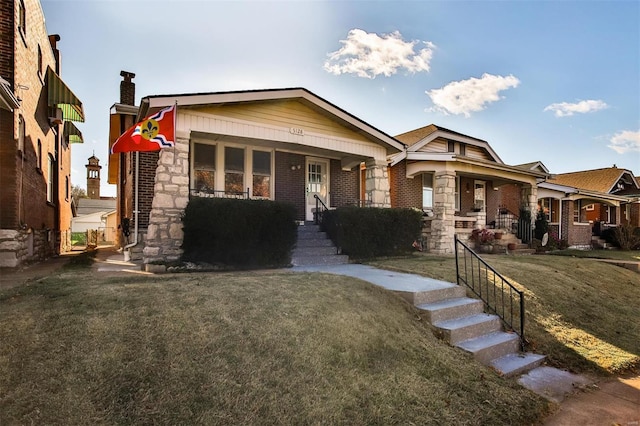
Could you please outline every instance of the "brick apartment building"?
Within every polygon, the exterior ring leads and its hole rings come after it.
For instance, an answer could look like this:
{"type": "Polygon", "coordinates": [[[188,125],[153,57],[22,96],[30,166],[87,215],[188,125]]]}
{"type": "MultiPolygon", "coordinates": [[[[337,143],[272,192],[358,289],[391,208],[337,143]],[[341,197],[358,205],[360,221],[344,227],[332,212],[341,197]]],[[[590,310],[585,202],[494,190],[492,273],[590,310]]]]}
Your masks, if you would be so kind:
{"type": "Polygon", "coordinates": [[[44,14],[39,0],[3,0],[0,6],[0,267],[15,267],[25,263],[38,261],[69,250],[71,242],[71,142],[82,142],[82,135],[71,121],[84,121],[84,112],[80,101],[60,78],[60,52],[57,45],[61,37],[46,34],[44,14]]]}

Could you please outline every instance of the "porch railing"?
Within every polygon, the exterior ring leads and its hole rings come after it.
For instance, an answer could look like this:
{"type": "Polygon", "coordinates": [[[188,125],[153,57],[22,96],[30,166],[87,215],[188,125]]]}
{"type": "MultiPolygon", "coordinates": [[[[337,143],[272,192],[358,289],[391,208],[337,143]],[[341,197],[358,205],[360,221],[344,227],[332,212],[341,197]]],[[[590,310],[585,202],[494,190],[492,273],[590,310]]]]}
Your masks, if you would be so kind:
{"type": "Polygon", "coordinates": [[[222,190],[200,189],[190,189],[190,196],[200,197],[207,198],[223,198],[246,199],[250,198],[249,188],[245,191],[226,191],[222,190]]]}
{"type": "Polygon", "coordinates": [[[506,328],[518,334],[522,350],[525,351],[525,306],[524,293],[516,288],[504,277],[488,264],[470,248],[455,236],[455,252],[457,285],[465,285],[484,302],[487,311],[499,316],[506,328]]]}
{"type": "Polygon", "coordinates": [[[315,195],[314,193],[315,203],[315,210],[313,211],[314,223],[318,225],[321,225],[324,212],[328,210],[330,210],[329,209],[316,193],[315,195]]]}

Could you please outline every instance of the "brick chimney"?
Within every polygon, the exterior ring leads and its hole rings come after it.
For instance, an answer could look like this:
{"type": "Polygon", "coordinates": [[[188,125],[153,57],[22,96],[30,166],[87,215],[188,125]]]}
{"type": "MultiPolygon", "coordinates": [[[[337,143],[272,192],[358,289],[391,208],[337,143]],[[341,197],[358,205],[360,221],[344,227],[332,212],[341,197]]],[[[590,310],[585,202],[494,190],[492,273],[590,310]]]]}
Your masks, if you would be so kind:
{"type": "Polygon", "coordinates": [[[135,105],[135,83],[132,82],[132,79],[135,78],[135,74],[130,72],[125,71],[121,71],[120,75],[123,77],[123,81],[121,81],[120,86],[120,103],[127,105],[135,105]]]}

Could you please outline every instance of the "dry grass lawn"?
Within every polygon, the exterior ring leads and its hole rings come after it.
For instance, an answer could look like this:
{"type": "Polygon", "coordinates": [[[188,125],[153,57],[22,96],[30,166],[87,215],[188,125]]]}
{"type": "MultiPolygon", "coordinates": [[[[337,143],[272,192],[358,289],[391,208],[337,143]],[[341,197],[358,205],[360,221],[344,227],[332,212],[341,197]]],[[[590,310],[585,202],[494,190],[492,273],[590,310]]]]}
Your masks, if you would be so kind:
{"type": "MultiPolygon", "coordinates": [[[[543,255],[517,256],[483,255],[484,259],[511,282],[525,288],[526,324],[526,334],[533,350],[547,355],[550,364],[577,372],[588,372],[602,375],[617,374],[638,370],[640,363],[640,275],[627,269],[582,258],[543,255]]],[[[455,283],[455,259],[451,257],[421,255],[405,259],[380,260],[371,264],[379,267],[417,273],[455,283]]]]}
{"type": "Polygon", "coordinates": [[[510,380],[501,379],[473,361],[470,356],[437,340],[415,310],[396,296],[361,281],[340,276],[272,271],[255,273],[193,274],[110,278],[105,274],[91,275],[88,269],[71,270],[0,293],[0,424],[367,424],[454,424],[458,425],[515,424],[538,424],[554,407],[510,380]]]}

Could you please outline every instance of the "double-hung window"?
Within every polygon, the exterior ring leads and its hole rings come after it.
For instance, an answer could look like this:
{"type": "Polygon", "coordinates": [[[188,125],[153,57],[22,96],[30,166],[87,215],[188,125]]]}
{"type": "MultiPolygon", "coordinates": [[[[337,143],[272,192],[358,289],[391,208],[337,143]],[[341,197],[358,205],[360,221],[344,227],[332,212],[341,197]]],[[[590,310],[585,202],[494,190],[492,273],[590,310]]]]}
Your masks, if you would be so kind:
{"type": "Polygon", "coordinates": [[[253,170],[252,195],[254,197],[260,197],[269,198],[270,196],[271,180],[271,153],[267,151],[263,151],[253,150],[252,161],[253,170]]]}
{"type": "Polygon", "coordinates": [[[433,175],[426,173],[422,175],[422,209],[433,209],[433,175]]]}
{"type": "Polygon", "coordinates": [[[229,147],[225,147],[225,155],[224,159],[225,167],[225,193],[240,193],[244,192],[244,158],[245,150],[241,148],[229,147]]]}
{"type": "Polygon", "coordinates": [[[213,192],[215,189],[216,151],[216,145],[194,143],[194,172],[195,184],[194,189],[203,192],[213,192]]]}

